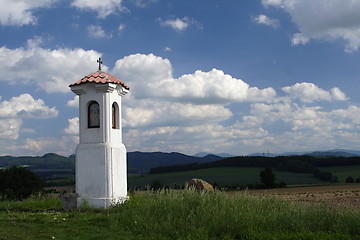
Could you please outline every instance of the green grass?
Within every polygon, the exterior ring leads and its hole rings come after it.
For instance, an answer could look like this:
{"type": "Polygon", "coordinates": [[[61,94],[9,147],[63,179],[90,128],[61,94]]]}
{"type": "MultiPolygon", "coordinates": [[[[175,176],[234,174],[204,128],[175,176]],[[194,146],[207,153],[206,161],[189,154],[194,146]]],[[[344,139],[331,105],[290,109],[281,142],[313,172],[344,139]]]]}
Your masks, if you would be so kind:
{"type": "Polygon", "coordinates": [[[72,175],[60,175],[56,176],[56,178],[50,179],[46,179],[46,183],[48,184],[55,183],[64,183],[75,182],[75,177],[72,175]]]}
{"type": "Polygon", "coordinates": [[[61,202],[55,197],[34,198],[21,202],[0,202],[0,239],[157,239],[267,239],[360,239],[360,210],[348,209],[331,209],[327,206],[293,203],[267,196],[253,196],[245,193],[229,194],[218,192],[213,194],[199,193],[192,191],[162,191],[157,193],[147,192],[136,192],[125,204],[116,206],[106,210],[85,209],[78,211],[60,212],[61,202]]]}
{"type": "MultiPolygon", "coordinates": [[[[212,184],[212,183],[216,182],[221,185],[226,185],[239,184],[243,185],[261,183],[259,174],[264,168],[244,168],[229,167],[225,168],[212,168],[190,171],[176,172],[160,174],[155,174],[133,177],[128,178],[128,187],[144,186],[148,185],[155,179],[161,181],[165,185],[171,186],[175,183],[178,185],[183,185],[192,178],[200,178],[212,184]]],[[[284,181],[288,184],[300,184],[323,183],[322,181],[313,177],[312,174],[304,174],[274,171],[276,178],[276,182],[284,181]]]]}
{"type": "Polygon", "coordinates": [[[352,165],[350,166],[342,166],[330,167],[326,167],[318,168],[322,171],[326,172],[330,172],[338,177],[338,181],[343,183],[346,179],[348,176],[352,176],[354,179],[354,180],[360,177],[360,166],[358,165],[352,165]]]}

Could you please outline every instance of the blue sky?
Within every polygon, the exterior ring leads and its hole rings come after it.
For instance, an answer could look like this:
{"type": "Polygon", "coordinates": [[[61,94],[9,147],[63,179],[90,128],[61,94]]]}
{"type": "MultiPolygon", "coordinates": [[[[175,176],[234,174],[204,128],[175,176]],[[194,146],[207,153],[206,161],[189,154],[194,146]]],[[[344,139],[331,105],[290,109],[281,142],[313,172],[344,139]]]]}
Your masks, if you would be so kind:
{"type": "Polygon", "coordinates": [[[68,85],[97,70],[96,60],[101,57],[104,63],[103,70],[116,76],[131,87],[130,93],[123,98],[123,141],[129,151],[149,151],[178,152],[193,154],[200,152],[227,153],[241,155],[257,152],[275,152],[327,150],[337,148],[360,149],[360,98],[359,92],[360,0],[347,1],[329,0],[184,0],[180,1],[170,0],[0,0],[0,5],[8,7],[0,9],[0,155],[41,155],[48,152],[55,152],[64,155],[72,154],[78,142],[78,98],[69,90],[68,85]]]}

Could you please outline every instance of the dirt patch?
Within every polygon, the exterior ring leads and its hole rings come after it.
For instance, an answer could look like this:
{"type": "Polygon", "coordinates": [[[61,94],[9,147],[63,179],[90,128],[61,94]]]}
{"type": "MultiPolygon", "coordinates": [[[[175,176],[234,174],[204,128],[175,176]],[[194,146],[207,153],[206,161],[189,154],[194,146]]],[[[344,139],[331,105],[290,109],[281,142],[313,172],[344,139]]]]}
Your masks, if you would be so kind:
{"type": "Polygon", "coordinates": [[[360,209],[360,184],[343,184],[339,185],[312,186],[296,187],[292,187],[279,189],[257,190],[249,190],[248,193],[253,194],[268,194],[276,196],[289,201],[298,202],[324,203],[333,206],[348,207],[360,209]]]}

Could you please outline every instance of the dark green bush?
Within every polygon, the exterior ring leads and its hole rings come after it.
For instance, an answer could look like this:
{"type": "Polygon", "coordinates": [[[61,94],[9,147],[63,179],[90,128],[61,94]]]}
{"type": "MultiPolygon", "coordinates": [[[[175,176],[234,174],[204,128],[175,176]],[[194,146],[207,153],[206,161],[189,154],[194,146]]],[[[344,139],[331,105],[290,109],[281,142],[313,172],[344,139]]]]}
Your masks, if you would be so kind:
{"type": "Polygon", "coordinates": [[[262,171],[261,171],[259,175],[261,179],[261,181],[264,185],[265,188],[270,188],[275,187],[275,174],[273,173],[271,168],[266,168],[262,171]]]}
{"type": "Polygon", "coordinates": [[[159,180],[158,179],[154,179],[151,183],[150,185],[150,189],[155,191],[158,190],[162,189],[164,187],[163,183],[159,180]]]}
{"type": "Polygon", "coordinates": [[[31,195],[42,191],[44,184],[43,180],[38,176],[29,170],[19,167],[13,166],[6,169],[0,170],[0,199],[15,200],[21,200],[30,196],[31,195]]]}
{"type": "Polygon", "coordinates": [[[345,182],[348,183],[354,183],[355,181],[353,177],[352,176],[348,176],[345,182]]]}

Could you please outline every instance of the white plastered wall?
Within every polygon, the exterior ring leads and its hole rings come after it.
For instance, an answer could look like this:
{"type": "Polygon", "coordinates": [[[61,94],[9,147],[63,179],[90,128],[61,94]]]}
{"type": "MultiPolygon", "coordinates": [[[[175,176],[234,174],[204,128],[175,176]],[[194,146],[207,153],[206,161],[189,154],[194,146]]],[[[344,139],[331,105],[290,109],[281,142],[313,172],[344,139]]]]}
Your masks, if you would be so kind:
{"type": "Polygon", "coordinates": [[[100,208],[107,208],[112,204],[121,203],[127,199],[127,179],[126,148],[122,142],[121,119],[121,96],[122,86],[110,83],[106,84],[85,83],[80,85],[73,86],[71,90],[80,95],[79,108],[80,106],[80,142],[76,150],[76,191],[79,195],[78,202],[79,207],[84,204],[100,208]],[[100,128],[88,128],[88,104],[92,101],[98,102],[100,109],[100,128]],[[118,129],[112,129],[112,105],[115,101],[118,106],[117,118],[118,122],[118,129]]]}

